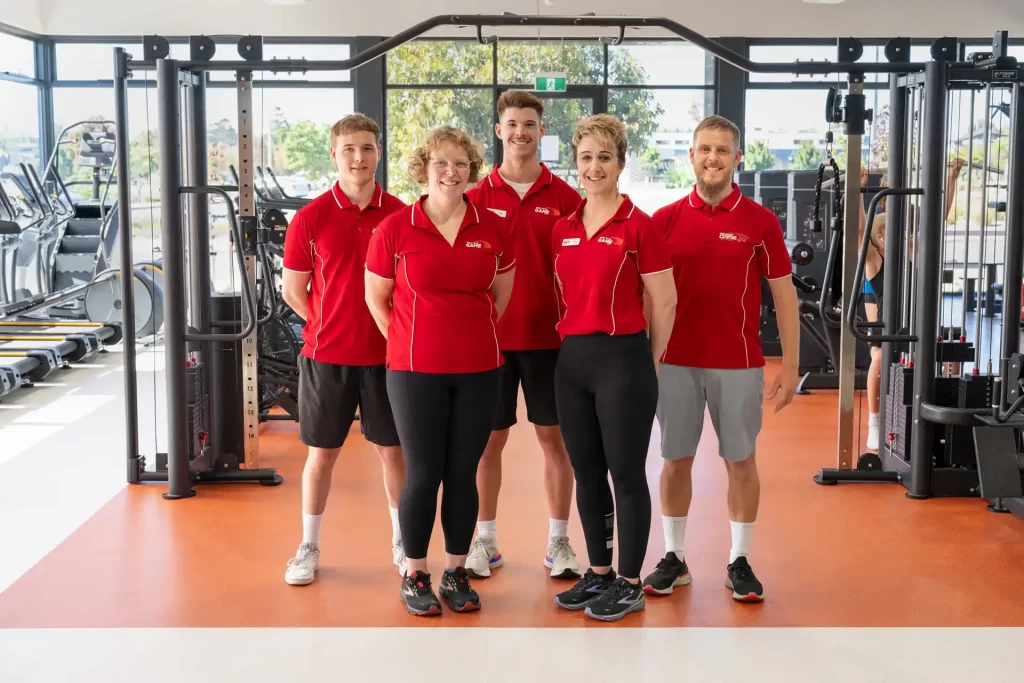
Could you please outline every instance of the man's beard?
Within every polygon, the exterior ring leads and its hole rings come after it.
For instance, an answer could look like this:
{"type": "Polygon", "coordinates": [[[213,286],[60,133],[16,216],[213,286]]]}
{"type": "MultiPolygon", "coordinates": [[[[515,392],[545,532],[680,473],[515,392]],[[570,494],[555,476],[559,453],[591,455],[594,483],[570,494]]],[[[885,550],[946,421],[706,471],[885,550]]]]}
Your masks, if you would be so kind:
{"type": "Polygon", "coordinates": [[[731,187],[732,180],[730,175],[725,177],[721,182],[713,184],[706,182],[699,175],[696,179],[696,184],[699,192],[706,196],[716,196],[722,193],[727,187],[731,187]]]}

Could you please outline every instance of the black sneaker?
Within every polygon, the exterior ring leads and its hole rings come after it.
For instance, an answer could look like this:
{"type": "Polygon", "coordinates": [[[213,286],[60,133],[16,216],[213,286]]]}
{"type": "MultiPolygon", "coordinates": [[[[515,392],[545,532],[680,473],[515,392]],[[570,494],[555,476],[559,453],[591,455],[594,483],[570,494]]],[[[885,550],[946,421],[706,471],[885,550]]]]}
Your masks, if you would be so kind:
{"type": "Polygon", "coordinates": [[[616,579],[616,574],[614,570],[609,570],[608,574],[602,575],[596,574],[592,569],[588,569],[584,575],[578,580],[572,588],[555,596],[555,602],[558,606],[575,611],[584,609],[589,603],[599,597],[616,579]]]}
{"type": "Polygon", "coordinates": [[[733,598],[738,601],[749,602],[758,602],[763,600],[763,587],[756,577],[746,558],[742,556],[727,567],[727,575],[726,586],[733,590],[733,598]]]}
{"type": "Polygon", "coordinates": [[[655,569],[643,582],[643,587],[645,592],[652,595],[670,595],[673,591],[674,587],[686,585],[692,583],[692,577],[684,560],[680,560],[674,552],[668,552],[664,558],[660,560],[655,569]]]}
{"type": "Polygon", "coordinates": [[[618,621],[628,614],[645,609],[646,603],[643,587],[639,584],[633,584],[620,577],[595,600],[589,603],[585,611],[586,616],[603,621],[618,621]]]}
{"type": "Polygon", "coordinates": [[[470,586],[468,571],[465,567],[460,567],[453,571],[445,571],[443,575],[439,590],[440,596],[447,601],[449,608],[456,612],[466,612],[479,610],[481,606],[479,596],[470,586]]]}
{"type": "Polygon", "coordinates": [[[400,595],[409,613],[418,616],[441,615],[441,603],[431,589],[430,574],[423,572],[415,572],[403,578],[400,595]]]}

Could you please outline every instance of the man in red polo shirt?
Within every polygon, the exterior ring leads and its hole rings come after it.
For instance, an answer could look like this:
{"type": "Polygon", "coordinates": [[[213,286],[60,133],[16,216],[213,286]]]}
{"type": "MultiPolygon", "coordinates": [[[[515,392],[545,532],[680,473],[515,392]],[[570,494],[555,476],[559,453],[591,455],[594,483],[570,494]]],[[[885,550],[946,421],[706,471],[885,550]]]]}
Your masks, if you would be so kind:
{"type": "Polygon", "coordinates": [[[367,308],[364,293],[365,259],[372,232],[383,218],[406,205],[382,189],[374,180],[380,156],[380,130],[376,121],[357,113],[338,121],[331,130],[331,154],[339,173],[338,182],[295,214],[286,233],[283,279],[283,298],[306,323],[303,332],[303,347],[299,362],[299,435],[309,451],[303,475],[303,537],[295,557],[289,560],[285,580],[291,585],[305,585],[314,582],[320,554],[320,527],[330,488],[333,468],[359,407],[361,433],[374,447],[382,461],[386,494],[391,509],[393,562],[403,574],[405,557],[399,529],[398,504],[405,477],[405,467],[386,388],[385,360],[386,342],[367,308]]]}
{"type": "Polygon", "coordinates": [[[558,301],[554,282],[551,237],[555,221],[575,211],[581,200],[580,194],[537,160],[538,143],[544,134],[542,101],[530,92],[511,90],[502,94],[497,103],[498,124],[495,129],[503,144],[503,162],[467,194],[475,204],[507,220],[516,243],[517,265],[511,300],[498,328],[500,347],[506,362],[501,369],[500,399],[491,436],[477,471],[479,501],[477,532],[466,566],[473,577],[486,577],[504,562],[498,547],[496,518],[502,475],[502,453],[517,416],[519,389],[522,385],[528,420],[533,424],[545,461],[544,475],[549,513],[549,534],[544,562],[552,577],[576,577],[580,567],[568,538],[568,521],[573,491],[573,472],[561,435],[554,394],[554,373],[561,341],[555,326],[559,320],[558,301]]]}
{"type": "Polygon", "coordinates": [[[711,115],[697,126],[690,155],[696,173],[696,186],[690,195],[656,212],[653,217],[665,233],[675,275],[678,298],[676,320],[660,370],[658,416],[664,462],[660,485],[666,554],[644,584],[648,594],[669,594],[675,586],[689,584],[691,577],[683,556],[683,540],[692,493],[691,468],[701,436],[707,406],[729,477],[728,507],[732,537],[726,584],[736,601],[762,601],[764,590],[750,566],[748,558],[761,490],[755,460],[755,442],[761,427],[764,390],[764,361],[759,335],[761,278],[768,279],[776,309],[783,351],[782,369],[772,381],[766,397],[774,399],[776,412],[792,401],[798,381],[799,323],[796,294],[791,279],[791,265],[779,221],[772,212],[742,195],[731,178],[742,157],[739,129],[727,119],[711,115]]]}

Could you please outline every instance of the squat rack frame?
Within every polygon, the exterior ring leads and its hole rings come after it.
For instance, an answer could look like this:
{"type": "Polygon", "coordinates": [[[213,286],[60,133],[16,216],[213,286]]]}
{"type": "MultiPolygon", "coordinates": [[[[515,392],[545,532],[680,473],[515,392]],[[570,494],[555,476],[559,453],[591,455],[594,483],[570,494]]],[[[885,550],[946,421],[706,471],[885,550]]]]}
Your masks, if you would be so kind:
{"type": "MultiPolygon", "coordinates": [[[[190,38],[191,60],[169,60],[167,40],[148,36],[143,42],[145,57],[137,60],[118,47],[115,51],[116,140],[120,167],[128,170],[127,82],[133,70],[156,70],[159,121],[162,222],[161,233],[164,246],[166,377],[168,442],[167,477],[143,471],[138,442],[136,358],[130,269],[121,268],[125,335],[124,344],[126,443],[129,483],[168,480],[169,489],[165,497],[172,499],[193,496],[192,481],[251,480],[277,484],[280,480],[272,471],[259,470],[255,328],[243,337],[243,381],[246,410],[244,432],[244,468],[227,477],[196,477],[189,472],[185,366],[189,351],[200,355],[212,339],[237,339],[237,334],[212,335],[209,311],[210,270],[208,257],[209,229],[204,194],[219,190],[238,191],[241,240],[254,242],[257,218],[254,214],[251,97],[251,72],[351,71],[440,26],[475,27],[478,41],[487,45],[498,40],[497,36],[483,37],[484,26],[618,28],[613,44],[622,43],[627,28],[661,28],[699,47],[724,62],[749,73],[848,74],[844,122],[847,141],[847,178],[859,179],[865,121],[864,73],[910,74],[924,70],[926,64],[900,61],[870,63],[856,61],[773,63],[753,61],[679,23],[663,17],[525,16],[507,13],[500,15],[435,15],[345,60],[263,59],[261,38],[249,36],[238,41],[239,61],[210,61],[212,40],[202,35],[190,38]],[[239,108],[239,188],[207,187],[206,153],[195,153],[205,149],[205,72],[236,71],[239,108]],[[180,166],[181,131],[178,86],[181,81],[192,87],[192,134],[186,137],[192,186],[183,185],[180,166]],[[198,194],[200,201],[191,201],[189,277],[193,320],[191,329],[187,326],[181,199],[183,193],[198,194]]],[[[852,459],[855,338],[844,326],[841,333],[839,376],[840,439],[837,446],[840,468],[849,468],[852,459]]],[[[121,264],[132,263],[130,180],[128,172],[118,174],[119,215],[121,223],[121,264]]],[[[844,285],[853,281],[857,252],[857,231],[844,231],[842,274],[845,305],[852,305],[857,295],[844,285]]],[[[246,253],[243,297],[255,289],[256,267],[253,255],[246,253]]],[[[927,174],[924,190],[932,203],[941,200],[941,182],[927,174]]],[[[857,217],[858,192],[846,194],[844,215],[857,217]]],[[[922,281],[921,292],[938,291],[938,281],[922,281]]],[[[239,322],[221,321],[227,327],[237,326],[239,322]]],[[[855,60],[862,52],[854,48],[855,60]]]]}

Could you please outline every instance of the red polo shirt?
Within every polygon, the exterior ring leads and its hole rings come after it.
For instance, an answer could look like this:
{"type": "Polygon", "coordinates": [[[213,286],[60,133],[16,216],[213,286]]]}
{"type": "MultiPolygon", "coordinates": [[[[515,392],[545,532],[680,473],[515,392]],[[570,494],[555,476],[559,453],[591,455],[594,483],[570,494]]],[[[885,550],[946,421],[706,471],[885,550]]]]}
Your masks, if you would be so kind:
{"type": "Polygon", "coordinates": [[[370,203],[362,210],[352,204],[336,182],[330,190],[311,201],[294,215],[286,232],[283,267],[289,270],[311,274],[307,319],[303,332],[303,355],[319,362],[343,365],[367,366],[384,364],[385,359],[385,341],[365,304],[364,283],[365,258],[373,229],[389,214],[405,206],[401,200],[387,193],[378,184],[370,203]]]}
{"type": "Polygon", "coordinates": [[[515,282],[508,307],[498,324],[499,343],[502,350],[558,349],[560,338],[556,328],[559,318],[559,304],[554,282],[551,234],[557,220],[572,213],[582,200],[579,193],[541,163],[541,174],[521,200],[517,191],[506,183],[499,173],[500,165],[466,195],[482,210],[487,209],[508,221],[515,245],[516,263],[515,282]]]}
{"type": "Polygon", "coordinates": [[[454,244],[449,243],[422,210],[423,196],[416,203],[392,214],[382,222],[372,237],[365,267],[378,277],[394,280],[393,300],[387,342],[387,365],[390,369],[430,373],[468,373],[492,370],[503,364],[497,337],[497,316],[491,287],[497,274],[513,268],[515,259],[504,221],[488,211],[480,210],[470,201],[454,244]]]}
{"type": "Polygon", "coordinates": [[[651,218],[635,207],[627,195],[614,216],[588,239],[582,220],[585,199],[573,214],[558,221],[553,231],[554,268],[562,299],[562,316],[557,328],[562,337],[598,333],[626,335],[644,331],[647,327],[644,311],[642,276],[670,270],[672,266],[665,246],[662,232],[655,228],[651,218]]]}
{"type": "Polygon", "coordinates": [[[763,367],[764,361],[759,334],[762,276],[769,279],[789,278],[792,268],[779,221],[775,214],[741,194],[735,183],[732,192],[718,207],[709,207],[694,190],[690,195],[654,213],[653,219],[663,230],[672,259],[678,299],[675,325],[662,361],[667,363],[692,367],[729,369],[763,367]]]}

